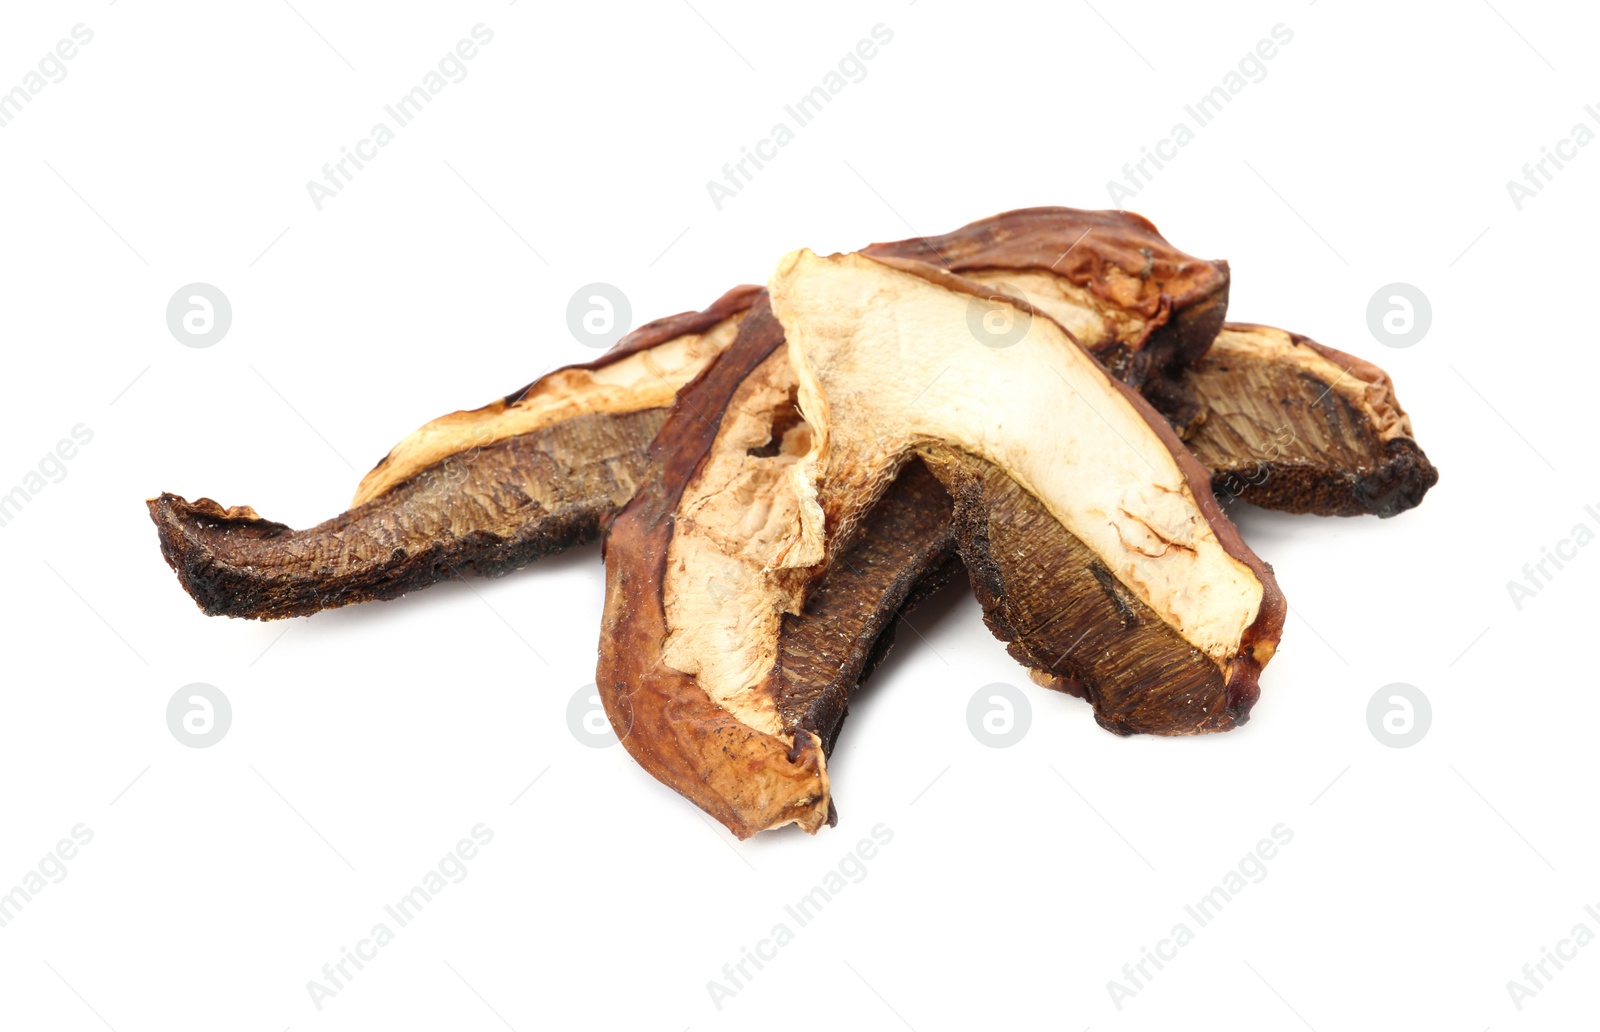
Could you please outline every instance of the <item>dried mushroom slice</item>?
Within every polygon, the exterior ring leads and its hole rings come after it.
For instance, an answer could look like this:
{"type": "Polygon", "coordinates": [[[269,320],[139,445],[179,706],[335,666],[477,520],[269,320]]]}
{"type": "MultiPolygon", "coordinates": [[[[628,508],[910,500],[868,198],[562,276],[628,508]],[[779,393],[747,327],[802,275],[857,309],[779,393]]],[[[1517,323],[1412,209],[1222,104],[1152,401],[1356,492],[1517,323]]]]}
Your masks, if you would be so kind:
{"type": "Polygon", "coordinates": [[[983,347],[965,325],[968,300],[985,289],[920,263],[848,255],[820,258],[804,250],[785,258],[769,287],[773,309],[783,323],[800,385],[798,399],[816,438],[803,462],[830,532],[846,534],[875,488],[906,452],[922,452],[956,498],[962,555],[969,567],[988,561],[1004,571],[1051,572],[1035,589],[1047,595],[1078,591],[1084,570],[1103,588],[1126,646],[1146,650],[1140,661],[1118,656],[1092,667],[1057,667],[1052,633],[1067,628],[1075,637],[1113,634],[1102,616],[1061,609],[1055,621],[1006,620],[1033,668],[1080,677],[1095,699],[1097,717],[1112,730],[1176,734],[1226,729],[1243,721],[1258,694],[1257,676],[1277,645],[1285,607],[1270,570],[1245,545],[1212,496],[1209,475],[1183,447],[1170,427],[1134,392],[1108,375],[1057,323],[1018,299],[1010,302],[1025,333],[1007,348],[983,347]],[[1048,525],[1030,532],[1031,549],[983,549],[972,529],[980,511],[990,523],[1022,523],[1028,498],[1048,525]],[[1018,494],[974,490],[950,469],[980,459],[1014,483],[1018,494]],[[1174,675],[1159,685],[1147,677],[1146,661],[1174,675]],[[1183,705],[1162,703],[1167,691],[1183,705]]]}
{"type": "Polygon", "coordinates": [[[745,656],[750,685],[744,692],[717,692],[716,653],[695,656],[704,641],[695,635],[699,615],[734,606],[752,571],[743,568],[795,517],[794,495],[784,489],[798,459],[810,447],[810,430],[793,403],[796,385],[779,325],[763,302],[751,311],[735,343],[705,376],[685,389],[652,449],[652,461],[634,500],[617,518],[606,536],[607,599],[596,680],[607,712],[625,746],[647,771],[700,806],[741,838],[792,822],[812,831],[833,819],[825,766],[854,692],[892,646],[896,620],[947,579],[957,565],[950,496],[921,463],[908,463],[873,507],[861,536],[824,567],[791,571],[790,588],[807,577],[815,582],[810,592],[793,591],[772,606],[750,610],[746,635],[761,645],[745,656]]]}
{"type": "Polygon", "coordinates": [[[1131,212],[1045,207],[1011,211],[977,221],[946,235],[870,245],[860,253],[870,256],[915,259],[994,287],[1000,294],[1024,298],[1065,327],[1119,378],[1138,389],[1184,433],[1203,415],[1203,408],[1184,390],[1177,374],[1205,352],[1225,318],[1230,282],[1227,262],[1199,260],[1172,247],[1148,220],[1131,212]]]}
{"type": "Polygon", "coordinates": [[[435,419],[402,442],[365,478],[350,510],[315,527],[298,531],[260,517],[248,506],[226,508],[205,497],[192,503],[168,492],[146,503],[158,529],[162,554],[206,614],[265,619],[300,616],[351,603],[394,598],[444,579],[475,575],[497,576],[597,536],[604,522],[630,498],[647,461],[647,450],[680,387],[702,371],[732,341],[744,312],[762,290],[741,286],[703,312],[681,314],[640,327],[596,362],[557,370],[492,405],[435,419]]]}
{"type": "Polygon", "coordinates": [[[1344,516],[1371,514],[1388,517],[1417,506],[1439,476],[1415,440],[1409,417],[1399,405],[1389,376],[1377,366],[1301,336],[1265,326],[1226,324],[1209,353],[1183,373],[1183,384],[1206,405],[1208,415],[1186,444],[1213,473],[1215,490],[1226,499],[1238,498],[1268,508],[1295,513],[1344,516]]]}
{"type": "Polygon", "coordinates": [[[829,819],[831,806],[822,737],[806,729],[786,731],[765,687],[777,657],[776,640],[783,613],[774,607],[749,612],[768,661],[751,660],[752,679],[761,678],[739,701],[717,696],[697,675],[667,660],[673,637],[685,630],[674,618],[683,607],[739,606],[730,596],[739,590],[728,570],[747,558],[751,542],[784,522],[774,510],[788,501],[772,497],[794,465],[794,450],[809,431],[805,424],[782,425],[791,404],[782,329],[763,300],[745,318],[734,344],[698,379],[684,389],[651,449],[651,463],[638,491],[609,528],[604,545],[607,586],[596,683],[609,719],[628,752],[653,776],[691,800],[741,838],[794,822],[812,833],[829,819]],[[691,567],[681,554],[680,537],[724,532],[725,560],[714,564],[704,552],[691,567]],[[696,525],[708,498],[717,498],[715,517],[732,516],[736,525],[696,525]]]}

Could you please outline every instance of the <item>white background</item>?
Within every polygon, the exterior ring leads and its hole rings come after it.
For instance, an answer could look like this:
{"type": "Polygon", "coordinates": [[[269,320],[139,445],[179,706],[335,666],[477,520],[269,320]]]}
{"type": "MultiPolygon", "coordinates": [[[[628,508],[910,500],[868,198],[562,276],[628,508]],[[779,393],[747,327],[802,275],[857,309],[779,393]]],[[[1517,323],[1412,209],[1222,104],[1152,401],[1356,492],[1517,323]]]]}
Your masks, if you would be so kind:
{"type": "Polygon", "coordinates": [[[1569,1029],[1594,1012],[1600,945],[1585,949],[1517,1011],[1505,985],[1600,903],[1595,875],[1593,605],[1600,549],[1586,549],[1518,612],[1505,586],[1600,503],[1592,462],[1594,237],[1600,146],[1589,146],[1518,212],[1504,185],[1599,106],[1592,16],[1573,4],[1149,3],[585,4],[8,4],[0,37],[0,89],[14,86],[78,22],[95,38],[0,134],[1,491],[10,490],[79,422],[94,438],[0,535],[5,589],[0,889],[18,883],[79,822],[94,839],[0,934],[0,1025],[48,1029],[708,1028],[1409,1029],[1569,1029]],[[1027,683],[959,588],[923,608],[851,715],[831,767],[841,824],[812,838],[790,830],[741,844],[612,748],[587,748],[567,729],[567,701],[592,678],[603,575],[593,546],[513,575],[275,625],[204,618],[162,562],[142,501],[162,489],[254,506],[266,517],[305,527],[341,510],[361,473],[423,420],[498,397],[552,366],[594,357],[566,332],[565,305],[580,284],[607,280],[630,297],[636,321],[702,306],[735,282],[760,282],[786,249],[844,250],[1034,204],[1112,207],[1105,187],[1281,22],[1293,42],[1126,207],[1146,214],[1183,250],[1233,263],[1233,317],[1293,328],[1387,367],[1442,478],[1421,509],[1392,520],[1291,518],[1241,508],[1244,536],[1275,568],[1293,609],[1248,728],[1203,740],[1119,739],[1097,728],[1083,702],[1029,687],[1033,726],[1015,748],[988,749],[967,731],[967,701],[986,683],[1027,683]],[[319,1011],[305,988],[480,821],[495,837],[455,883],[319,1011]],[[1236,901],[1119,1011],[1106,986],[1280,822],[1294,838],[1236,901]],[[881,21],[893,42],[720,213],[705,188],[881,21]],[[454,83],[319,212],[305,189],[481,21],[495,36],[454,83]],[[894,836],[853,883],[718,1011],[706,988],[881,821],[894,836]],[[1381,346],[1366,329],[1368,298],[1394,280],[1418,285],[1434,307],[1430,333],[1406,351],[1381,346]],[[186,748],[167,730],[167,699],[189,682],[214,683],[233,702],[232,730],[209,749],[186,748]],[[1433,728],[1411,749],[1386,748],[1367,728],[1367,700],[1392,681],[1417,685],[1433,703],[1433,728]],[[200,280],[232,299],[233,328],[211,349],[181,347],[164,323],[168,297],[200,280]]]}

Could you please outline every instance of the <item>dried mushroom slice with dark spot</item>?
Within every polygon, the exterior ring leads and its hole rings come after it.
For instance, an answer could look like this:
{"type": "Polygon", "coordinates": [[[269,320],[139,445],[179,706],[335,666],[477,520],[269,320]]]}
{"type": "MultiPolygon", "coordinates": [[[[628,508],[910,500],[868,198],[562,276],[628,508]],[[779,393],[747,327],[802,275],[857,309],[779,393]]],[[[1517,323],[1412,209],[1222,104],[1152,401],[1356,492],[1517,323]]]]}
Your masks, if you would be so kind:
{"type": "Polygon", "coordinates": [[[630,498],[646,463],[647,449],[679,388],[697,375],[732,341],[741,318],[761,289],[741,286],[703,312],[681,314],[640,327],[596,362],[557,370],[492,405],[436,419],[406,438],[365,478],[349,511],[305,531],[262,519],[248,506],[226,508],[205,497],[193,503],[165,493],[146,503],[159,532],[162,554],[206,614],[275,620],[359,602],[394,598],[444,579],[509,573],[540,557],[595,539],[605,521],[630,498]]]}
{"type": "Polygon", "coordinates": [[[849,255],[820,258],[803,250],[784,259],[768,288],[774,311],[782,321],[815,445],[800,464],[802,486],[810,483],[831,535],[848,532],[907,453],[922,453],[956,498],[962,556],[969,568],[987,562],[1004,576],[974,579],[993,623],[1004,623],[1029,667],[1081,678],[1096,694],[1096,715],[1114,731],[1177,734],[1222,730],[1242,722],[1258,693],[1257,677],[1276,647],[1285,607],[1269,568],[1250,552],[1210,492],[1210,476],[1181,445],[1171,427],[1137,394],[1111,377],[1058,324],[1018,299],[1011,302],[1027,333],[1006,349],[984,347],[966,330],[966,299],[986,289],[920,263],[849,255]],[[1053,620],[1035,622],[1001,609],[1001,595],[981,588],[1034,576],[1034,588],[1015,594],[1016,604],[1044,608],[1052,595],[1079,595],[1092,587],[1099,609],[1056,609],[1053,620]],[[1147,649],[1141,660],[1058,667],[1057,633],[1096,637],[1101,647],[1147,649]],[[977,523],[1022,524],[1030,516],[1041,523],[1005,550],[980,547],[977,523]],[[1016,490],[1001,493],[979,463],[1003,476],[1016,490]]]}
{"type": "Polygon", "coordinates": [[[1139,390],[1185,434],[1203,414],[1203,408],[1184,390],[1177,374],[1206,351],[1226,316],[1230,277],[1227,262],[1200,260],[1172,247],[1148,220],[1129,212],[1046,207],[1009,211],[968,225],[946,235],[870,245],[860,253],[870,256],[915,259],[994,287],[1001,294],[1024,298],[1059,322],[1119,378],[1139,390]]]}
{"type": "Polygon", "coordinates": [[[1301,336],[1265,326],[1226,324],[1209,353],[1183,373],[1183,384],[1208,407],[1208,416],[1186,443],[1198,459],[1212,470],[1217,494],[1285,512],[1343,516],[1374,514],[1386,518],[1415,507],[1439,477],[1415,439],[1409,417],[1398,403],[1390,377],[1375,365],[1301,336]]]}

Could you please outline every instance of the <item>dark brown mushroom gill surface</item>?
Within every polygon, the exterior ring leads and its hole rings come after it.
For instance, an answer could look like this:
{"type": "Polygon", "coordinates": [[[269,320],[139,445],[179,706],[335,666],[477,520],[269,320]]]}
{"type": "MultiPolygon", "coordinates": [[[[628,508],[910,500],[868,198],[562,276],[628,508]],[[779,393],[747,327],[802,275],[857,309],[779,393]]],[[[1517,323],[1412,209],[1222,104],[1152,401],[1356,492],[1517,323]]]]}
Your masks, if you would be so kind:
{"type": "Polygon", "coordinates": [[[808,730],[821,738],[825,752],[831,754],[846,714],[849,699],[887,654],[894,641],[897,621],[949,580],[959,569],[951,497],[920,460],[907,464],[883,498],[873,508],[864,533],[854,545],[832,561],[826,573],[808,596],[801,614],[784,614],[774,675],[773,698],[787,733],[808,730]]]}
{"type": "Polygon", "coordinates": [[[597,539],[603,522],[632,496],[645,464],[648,448],[666,415],[664,408],[631,413],[580,416],[537,431],[451,455],[375,499],[312,528],[298,530],[258,517],[250,507],[227,508],[205,497],[192,503],[168,492],[146,503],[159,531],[161,550],[185,589],[207,614],[279,620],[364,601],[392,599],[445,579],[505,575],[537,559],[597,539]]]}
{"type": "Polygon", "coordinates": [[[1182,373],[1183,386],[1206,406],[1206,416],[1185,444],[1212,473],[1215,491],[1226,500],[1238,499],[1278,511],[1337,516],[1372,514],[1387,518],[1415,507],[1438,481],[1438,473],[1415,440],[1410,419],[1399,404],[1390,378],[1378,366],[1296,334],[1252,324],[1227,323],[1208,353],[1182,373]]]}
{"type": "Polygon", "coordinates": [[[1224,731],[1246,722],[1258,695],[1259,664],[1252,662],[1248,676],[1230,676],[1115,577],[1089,548],[1056,521],[1043,504],[1001,469],[969,454],[944,454],[929,462],[955,497],[955,524],[960,552],[987,625],[1039,684],[1087,699],[1100,726],[1119,734],[1183,735],[1224,731]]]}

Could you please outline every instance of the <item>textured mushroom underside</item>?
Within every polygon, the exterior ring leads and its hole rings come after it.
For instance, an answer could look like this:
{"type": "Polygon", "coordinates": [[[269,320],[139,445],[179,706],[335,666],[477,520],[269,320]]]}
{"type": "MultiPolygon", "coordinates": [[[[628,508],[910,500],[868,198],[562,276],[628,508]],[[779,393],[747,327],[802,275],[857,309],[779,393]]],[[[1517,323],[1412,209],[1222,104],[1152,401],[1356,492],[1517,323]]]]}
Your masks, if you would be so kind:
{"type": "Polygon", "coordinates": [[[931,452],[925,459],[955,498],[954,521],[960,554],[989,628],[1038,684],[1088,699],[1099,724],[1117,734],[1181,735],[1225,731],[1244,722],[1258,697],[1256,649],[1247,648],[1225,669],[1197,648],[1108,570],[1102,559],[1055,519],[1048,508],[996,465],[964,454],[931,452]]]}
{"type": "Polygon", "coordinates": [[[777,664],[773,672],[773,695],[785,734],[804,729],[820,736],[826,753],[832,752],[852,694],[890,650],[898,621],[944,584],[961,565],[957,557],[951,497],[920,460],[907,464],[867,519],[868,529],[853,546],[835,557],[806,600],[801,614],[784,613],[779,631],[777,664]]]}
{"type": "Polygon", "coordinates": [[[445,579],[505,575],[541,557],[596,539],[605,520],[631,497],[646,464],[648,447],[667,414],[663,407],[622,414],[580,414],[535,431],[449,455],[381,496],[314,527],[299,531],[262,518],[247,506],[226,508],[205,497],[192,502],[167,492],[147,503],[158,530],[162,552],[188,593],[207,614],[276,620],[355,603],[395,598],[445,579]]]}
{"type": "Polygon", "coordinates": [[[1345,516],[1372,514],[1387,517],[1417,506],[1439,476],[1415,440],[1410,419],[1398,403],[1390,377],[1377,366],[1298,335],[1263,326],[1226,323],[1209,352],[1183,372],[1183,383],[1207,408],[1206,418],[1185,443],[1212,472],[1217,493],[1280,511],[1345,516]]]}

